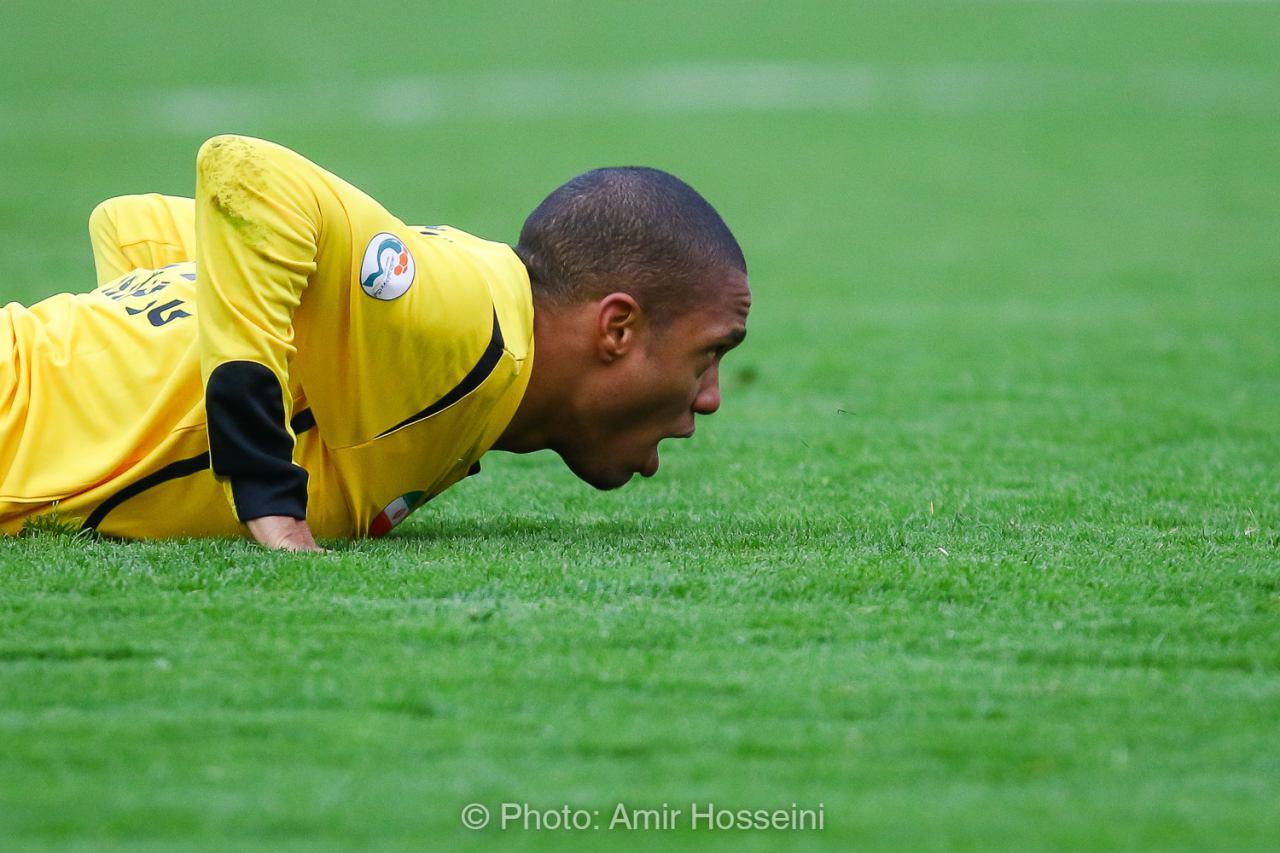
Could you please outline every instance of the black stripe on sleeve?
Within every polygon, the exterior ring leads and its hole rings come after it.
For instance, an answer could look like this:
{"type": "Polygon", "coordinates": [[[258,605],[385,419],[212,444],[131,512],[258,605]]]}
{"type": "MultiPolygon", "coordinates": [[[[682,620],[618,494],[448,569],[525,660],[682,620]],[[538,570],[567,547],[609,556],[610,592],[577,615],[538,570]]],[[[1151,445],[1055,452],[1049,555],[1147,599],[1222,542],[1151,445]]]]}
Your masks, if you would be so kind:
{"type": "Polygon", "coordinates": [[[448,407],[480,386],[488,377],[496,367],[503,353],[505,344],[495,309],[493,317],[492,335],[489,344],[474,366],[460,382],[438,400],[419,412],[379,434],[378,439],[404,427],[429,417],[448,407]]]}
{"type": "Polygon", "coordinates": [[[212,468],[215,475],[229,479],[238,519],[242,522],[274,514],[305,520],[307,497],[307,472],[292,462],[293,440],[286,428],[281,384],[269,368],[256,362],[234,361],[218,365],[212,372],[206,385],[206,412],[212,468]]]}
{"type": "MultiPolygon", "coordinates": [[[[82,525],[82,529],[96,530],[108,514],[126,501],[154,487],[171,480],[188,476],[209,469],[210,454],[206,451],[198,455],[171,463],[121,489],[97,506],[82,525]]],[[[304,409],[293,418],[291,424],[296,434],[301,434],[315,427],[315,422],[310,409],[304,409]]]]}
{"type": "Polygon", "coordinates": [[[209,453],[205,452],[196,456],[173,462],[123,488],[97,506],[83,524],[82,529],[96,530],[108,513],[127,500],[153,487],[165,482],[203,471],[209,467],[209,453]]]}

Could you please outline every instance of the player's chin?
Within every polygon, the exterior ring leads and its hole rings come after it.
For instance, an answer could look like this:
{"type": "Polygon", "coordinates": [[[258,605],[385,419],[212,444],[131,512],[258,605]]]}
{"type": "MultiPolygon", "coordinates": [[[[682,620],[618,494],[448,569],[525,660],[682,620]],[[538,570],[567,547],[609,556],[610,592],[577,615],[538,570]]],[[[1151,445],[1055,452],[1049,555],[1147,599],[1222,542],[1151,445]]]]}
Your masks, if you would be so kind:
{"type": "Polygon", "coordinates": [[[600,472],[575,472],[579,477],[597,490],[608,491],[617,489],[628,483],[634,477],[634,472],[626,471],[604,471],[600,472]]]}
{"type": "Polygon", "coordinates": [[[614,490],[628,483],[637,472],[618,466],[595,465],[565,457],[565,461],[569,468],[577,477],[598,490],[605,491],[614,490]]]}

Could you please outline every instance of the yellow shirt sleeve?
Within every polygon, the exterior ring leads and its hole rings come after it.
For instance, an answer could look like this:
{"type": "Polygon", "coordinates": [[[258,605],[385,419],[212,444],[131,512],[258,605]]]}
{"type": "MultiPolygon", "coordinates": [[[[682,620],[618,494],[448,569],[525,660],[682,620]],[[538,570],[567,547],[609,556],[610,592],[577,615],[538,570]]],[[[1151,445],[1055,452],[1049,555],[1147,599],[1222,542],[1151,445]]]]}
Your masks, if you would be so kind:
{"type": "Polygon", "coordinates": [[[193,199],[152,193],[116,197],[104,201],[93,210],[89,219],[89,232],[99,286],[116,279],[135,269],[158,269],[168,265],[192,260],[194,243],[194,203],[193,199]]]}
{"type": "Polygon", "coordinates": [[[295,352],[292,317],[314,272],[321,230],[339,223],[326,222],[317,193],[325,191],[316,166],[299,155],[273,143],[239,136],[218,136],[206,142],[198,152],[195,212],[198,343],[210,442],[211,464],[241,522],[267,515],[306,516],[307,473],[292,461],[295,436],[290,426],[293,400],[290,389],[289,364],[295,352]]]}

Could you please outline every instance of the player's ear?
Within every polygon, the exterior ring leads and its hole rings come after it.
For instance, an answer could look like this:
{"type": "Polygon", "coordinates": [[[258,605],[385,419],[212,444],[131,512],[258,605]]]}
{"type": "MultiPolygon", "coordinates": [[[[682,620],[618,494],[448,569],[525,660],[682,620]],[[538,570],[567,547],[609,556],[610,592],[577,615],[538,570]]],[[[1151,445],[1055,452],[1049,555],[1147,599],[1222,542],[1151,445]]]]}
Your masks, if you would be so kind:
{"type": "Polygon", "coordinates": [[[636,347],[637,335],[646,327],[646,320],[643,311],[631,295],[619,292],[610,294],[599,302],[595,332],[598,351],[603,359],[610,362],[622,357],[636,347]]]}

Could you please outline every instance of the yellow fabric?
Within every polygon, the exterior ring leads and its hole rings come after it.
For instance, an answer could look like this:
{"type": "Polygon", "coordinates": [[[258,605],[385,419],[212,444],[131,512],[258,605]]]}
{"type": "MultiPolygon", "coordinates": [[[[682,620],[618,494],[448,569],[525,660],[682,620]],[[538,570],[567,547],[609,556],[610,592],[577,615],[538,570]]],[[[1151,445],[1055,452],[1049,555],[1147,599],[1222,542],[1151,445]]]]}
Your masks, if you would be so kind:
{"type": "Polygon", "coordinates": [[[197,156],[196,200],[142,194],[111,200],[96,208],[89,223],[100,287],[87,294],[57,294],[29,308],[12,303],[0,309],[0,532],[16,533],[27,518],[51,511],[82,520],[96,518],[101,533],[132,538],[247,534],[208,465],[203,388],[210,371],[229,360],[251,361],[268,367],[279,379],[287,419],[308,409],[317,425],[298,434],[292,459],[309,472],[307,519],[320,538],[384,533],[391,521],[461,479],[507,426],[527,386],[533,355],[531,295],[526,271],[509,247],[445,227],[408,227],[366,194],[286,148],[260,140],[226,135],[206,142],[197,156]],[[361,267],[379,235],[392,235],[413,259],[413,279],[397,298],[376,298],[362,286],[361,267]],[[491,341],[495,314],[503,340],[502,354],[478,388],[435,414],[388,433],[447,394],[472,370],[491,341]]]}
{"type": "Polygon", "coordinates": [[[98,205],[90,215],[89,230],[99,287],[135,269],[158,269],[170,264],[194,259],[195,230],[194,219],[195,211],[193,199],[155,194],[115,197],[98,205]]]}

